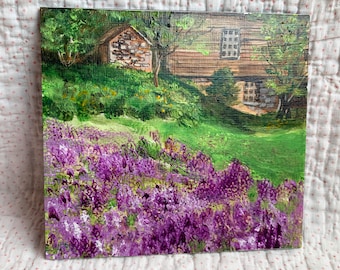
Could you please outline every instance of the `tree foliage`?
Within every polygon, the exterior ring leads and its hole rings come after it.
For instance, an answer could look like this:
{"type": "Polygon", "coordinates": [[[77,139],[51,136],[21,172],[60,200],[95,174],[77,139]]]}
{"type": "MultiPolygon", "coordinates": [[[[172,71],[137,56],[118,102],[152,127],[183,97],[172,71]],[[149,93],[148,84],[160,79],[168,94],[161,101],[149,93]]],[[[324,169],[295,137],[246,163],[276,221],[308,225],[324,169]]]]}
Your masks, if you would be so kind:
{"type": "Polygon", "coordinates": [[[306,86],[307,76],[307,69],[306,52],[308,48],[308,17],[293,15],[272,16],[264,15],[259,15],[260,19],[265,21],[261,29],[261,33],[266,42],[266,46],[258,47],[254,47],[253,59],[265,61],[269,64],[265,71],[271,78],[266,83],[267,87],[274,89],[279,98],[279,104],[277,118],[290,118],[290,110],[291,102],[294,97],[298,97],[305,96],[307,92],[306,86]]]}
{"type": "MultiPolygon", "coordinates": [[[[157,88],[158,84],[158,75],[162,67],[166,67],[166,60],[167,56],[175,52],[180,47],[184,47],[192,44],[196,40],[199,35],[198,31],[192,31],[204,23],[203,15],[197,14],[178,14],[171,12],[161,12],[157,11],[155,12],[130,12],[129,15],[133,17],[129,22],[129,23],[145,34],[152,44],[153,58],[153,65],[154,83],[157,88]]],[[[205,54],[209,52],[204,48],[197,48],[197,50],[205,54]]]]}
{"type": "Polygon", "coordinates": [[[228,68],[223,68],[214,72],[211,78],[212,83],[206,90],[209,96],[215,97],[215,101],[226,104],[227,105],[232,105],[237,99],[239,90],[237,86],[235,86],[235,80],[232,71],[228,68]]]}
{"type": "MultiPolygon", "coordinates": [[[[93,10],[79,9],[42,9],[41,24],[42,48],[45,53],[51,53],[58,56],[58,58],[63,65],[68,66],[81,61],[95,48],[97,42],[104,33],[112,27],[122,24],[128,24],[134,27],[148,38],[152,44],[154,84],[158,87],[158,75],[162,66],[166,66],[165,62],[168,55],[176,51],[177,47],[191,45],[200,34],[192,30],[204,23],[203,16],[199,14],[182,14],[178,15],[172,12],[118,11],[93,10]]],[[[197,47],[197,50],[205,54],[209,52],[206,48],[197,47]]]]}
{"type": "Polygon", "coordinates": [[[75,63],[81,62],[94,48],[98,40],[103,33],[108,30],[111,24],[122,19],[118,12],[109,12],[102,10],[78,9],[51,9],[47,8],[41,10],[41,32],[42,44],[41,46],[44,53],[57,55],[61,63],[65,66],[70,66],[75,63]]]}

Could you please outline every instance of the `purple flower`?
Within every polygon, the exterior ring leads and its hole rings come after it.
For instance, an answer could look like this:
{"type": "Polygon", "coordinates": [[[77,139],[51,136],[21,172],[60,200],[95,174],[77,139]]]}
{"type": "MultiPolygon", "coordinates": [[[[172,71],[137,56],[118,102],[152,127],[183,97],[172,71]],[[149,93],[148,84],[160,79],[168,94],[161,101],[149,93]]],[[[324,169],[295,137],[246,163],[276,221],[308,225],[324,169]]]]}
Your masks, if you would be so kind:
{"type": "Polygon", "coordinates": [[[250,235],[245,235],[239,238],[234,238],[232,242],[231,243],[231,247],[236,250],[254,250],[258,249],[258,245],[257,240],[255,235],[249,234],[250,235]]]}
{"type": "Polygon", "coordinates": [[[277,192],[275,188],[269,180],[260,180],[262,181],[257,181],[257,183],[258,199],[259,199],[263,201],[267,200],[268,201],[271,203],[275,204],[277,201],[277,192]]]}
{"type": "Polygon", "coordinates": [[[70,176],[70,177],[74,176],[74,170],[72,168],[68,168],[66,172],[66,174],[70,176]]]}
{"type": "Polygon", "coordinates": [[[49,219],[57,219],[55,220],[60,221],[60,218],[58,213],[55,207],[53,206],[49,206],[48,211],[48,215],[49,219]]]}
{"type": "Polygon", "coordinates": [[[156,144],[156,151],[161,148],[160,137],[157,132],[151,133],[153,146],[144,138],[146,144],[141,152],[142,143],[135,143],[131,134],[97,130],[89,127],[76,129],[64,123],[53,120],[47,120],[44,132],[45,148],[45,180],[48,185],[45,204],[47,218],[45,222],[49,232],[46,242],[47,247],[47,257],[54,258],[94,257],[110,255],[117,256],[127,256],[174,253],[211,252],[233,249],[240,250],[250,250],[263,248],[296,247],[301,246],[303,199],[303,184],[287,179],[275,189],[269,180],[253,181],[248,168],[235,159],[225,170],[216,171],[210,157],[200,152],[194,153],[185,145],[169,137],[159,155],[150,154],[156,144]],[[251,187],[258,189],[256,200],[249,200],[248,193],[251,187]]]}
{"type": "Polygon", "coordinates": [[[62,192],[61,192],[59,196],[59,200],[61,204],[68,204],[66,203],[71,202],[70,192],[67,190],[62,192]]]}
{"type": "Polygon", "coordinates": [[[247,192],[254,182],[250,175],[249,171],[237,160],[234,160],[229,166],[226,170],[222,171],[219,175],[220,186],[226,194],[228,198],[233,199],[241,199],[247,197],[247,192]]]}
{"type": "Polygon", "coordinates": [[[56,235],[52,233],[50,233],[47,239],[47,243],[53,248],[57,248],[58,246],[58,240],[56,235]]]}
{"type": "Polygon", "coordinates": [[[237,202],[233,209],[233,222],[234,220],[233,228],[238,230],[241,232],[243,232],[247,230],[253,225],[252,222],[252,218],[250,214],[248,209],[244,206],[237,202]]]}

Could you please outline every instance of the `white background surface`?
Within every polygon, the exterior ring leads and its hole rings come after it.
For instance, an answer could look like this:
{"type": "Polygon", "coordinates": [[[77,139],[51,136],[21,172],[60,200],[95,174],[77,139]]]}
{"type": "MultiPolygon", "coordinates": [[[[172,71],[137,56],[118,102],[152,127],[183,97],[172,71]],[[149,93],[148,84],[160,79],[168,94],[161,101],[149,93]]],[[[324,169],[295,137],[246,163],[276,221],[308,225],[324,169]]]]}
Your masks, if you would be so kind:
{"type": "Polygon", "coordinates": [[[121,0],[111,1],[89,0],[85,1],[37,0],[0,0],[0,269],[113,269],[117,270],[134,269],[224,269],[340,269],[340,78],[339,64],[340,60],[340,0],[330,0],[210,0],[121,0]],[[311,15],[308,115],[307,130],[307,147],[305,189],[304,234],[303,249],[285,250],[184,255],[54,261],[44,260],[43,181],[42,139],[41,109],[39,11],[39,7],[73,7],[119,9],[149,9],[207,11],[298,13],[311,15]]]}

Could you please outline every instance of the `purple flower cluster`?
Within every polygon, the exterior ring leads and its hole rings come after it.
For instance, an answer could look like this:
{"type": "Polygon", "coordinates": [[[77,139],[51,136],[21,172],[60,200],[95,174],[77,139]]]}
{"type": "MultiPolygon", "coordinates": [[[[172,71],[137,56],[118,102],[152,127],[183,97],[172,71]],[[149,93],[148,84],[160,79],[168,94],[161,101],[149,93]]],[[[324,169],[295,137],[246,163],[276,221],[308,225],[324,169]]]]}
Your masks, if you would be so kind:
{"type": "Polygon", "coordinates": [[[219,171],[215,169],[210,158],[201,152],[195,153],[182,144],[169,137],[162,145],[158,132],[152,132],[149,139],[144,137],[135,142],[131,134],[105,131],[87,127],[77,129],[56,120],[46,120],[44,128],[46,251],[47,258],[60,259],[83,257],[126,256],[158,254],[188,253],[299,247],[301,242],[303,184],[290,180],[286,180],[275,188],[269,180],[253,180],[249,171],[239,160],[233,160],[226,169],[219,171]]]}

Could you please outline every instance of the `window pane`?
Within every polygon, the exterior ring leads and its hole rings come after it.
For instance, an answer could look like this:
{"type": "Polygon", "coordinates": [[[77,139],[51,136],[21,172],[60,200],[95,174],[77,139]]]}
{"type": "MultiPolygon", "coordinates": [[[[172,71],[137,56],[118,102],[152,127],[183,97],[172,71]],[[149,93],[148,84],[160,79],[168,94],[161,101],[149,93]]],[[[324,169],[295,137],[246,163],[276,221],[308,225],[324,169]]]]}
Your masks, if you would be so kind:
{"type": "Polygon", "coordinates": [[[235,59],[239,58],[240,46],[240,30],[238,29],[223,29],[221,34],[221,38],[220,57],[223,59],[235,59]]]}

